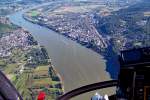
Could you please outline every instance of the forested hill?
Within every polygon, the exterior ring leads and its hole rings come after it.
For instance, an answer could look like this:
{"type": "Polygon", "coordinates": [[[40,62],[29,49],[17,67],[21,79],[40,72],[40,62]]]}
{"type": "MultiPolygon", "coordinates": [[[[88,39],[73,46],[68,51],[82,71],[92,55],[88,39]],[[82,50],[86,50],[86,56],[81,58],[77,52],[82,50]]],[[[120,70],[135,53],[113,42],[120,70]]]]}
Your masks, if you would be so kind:
{"type": "Polygon", "coordinates": [[[97,23],[96,26],[99,32],[100,33],[104,35],[112,36],[112,40],[114,41],[115,46],[117,46],[117,48],[121,49],[126,48],[124,49],[132,48],[135,46],[150,46],[150,10],[150,4],[149,0],[145,0],[141,2],[131,6],[131,7],[126,8],[112,13],[108,16],[102,17],[101,16],[97,17],[98,21],[98,25],[97,23]]]}

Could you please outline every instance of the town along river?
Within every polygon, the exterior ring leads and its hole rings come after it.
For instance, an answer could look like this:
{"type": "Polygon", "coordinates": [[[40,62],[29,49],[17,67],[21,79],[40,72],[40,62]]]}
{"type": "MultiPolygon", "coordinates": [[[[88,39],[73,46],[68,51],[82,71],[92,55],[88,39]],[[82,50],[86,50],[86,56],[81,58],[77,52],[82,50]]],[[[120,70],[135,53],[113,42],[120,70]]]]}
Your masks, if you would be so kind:
{"type": "MultiPolygon", "coordinates": [[[[30,32],[33,36],[39,43],[41,45],[45,46],[51,59],[52,59],[52,63],[58,72],[61,76],[64,82],[65,92],[67,92],[73,89],[89,84],[102,81],[109,80],[111,79],[109,74],[110,73],[106,72],[106,66],[105,62],[106,62],[100,54],[98,54],[95,52],[82,46],[74,41],[71,40],[49,29],[42,26],[37,25],[30,22],[29,22],[22,17],[23,12],[18,12],[9,16],[10,19],[13,23],[22,27],[26,30],[30,32]]],[[[92,93],[89,95],[84,97],[84,99],[85,100],[90,100],[90,98],[88,98],[94,94],[92,93]]],[[[103,91],[101,92],[108,93],[114,91],[111,89],[108,90],[103,91]]],[[[83,100],[83,99],[77,99],[79,100],[83,100]]]]}

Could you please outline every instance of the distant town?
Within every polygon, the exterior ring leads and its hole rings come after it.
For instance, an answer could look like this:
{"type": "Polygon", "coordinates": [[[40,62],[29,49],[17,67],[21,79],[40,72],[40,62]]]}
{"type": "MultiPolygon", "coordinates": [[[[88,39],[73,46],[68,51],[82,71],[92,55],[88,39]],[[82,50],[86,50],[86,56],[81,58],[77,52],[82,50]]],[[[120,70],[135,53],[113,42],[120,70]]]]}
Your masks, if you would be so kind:
{"type": "Polygon", "coordinates": [[[84,45],[89,48],[91,48],[98,52],[100,52],[107,48],[107,40],[104,38],[102,36],[97,30],[95,26],[95,25],[97,22],[97,21],[94,16],[96,16],[93,14],[97,13],[101,15],[102,16],[106,16],[110,15],[112,11],[118,10],[123,7],[126,7],[126,5],[121,6],[113,7],[108,6],[108,4],[104,2],[101,2],[96,4],[89,2],[91,3],[86,3],[82,2],[84,3],[74,3],[62,4],[52,5],[52,7],[50,7],[51,5],[46,6],[38,8],[39,9],[34,9],[28,12],[24,15],[24,18],[34,23],[38,23],[39,24],[47,27],[54,30],[63,35],[72,39],[73,40],[75,40],[83,45],[84,45]]]}
{"type": "Polygon", "coordinates": [[[131,26],[134,28],[127,28],[132,24],[128,22],[127,17],[131,15],[122,14],[120,9],[127,9],[126,12],[128,12],[128,7],[135,4],[135,8],[136,6],[136,1],[132,1],[112,3],[108,1],[106,2],[102,2],[94,1],[92,2],[76,2],[65,4],[61,3],[56,5],[51,5],[45,6],[30,10],[25,15],[24,13],[24,18],[34,23],[41,24],[39,25],[45,26],[73,40],[75,40],[88,48],[92,48],[95,51],[99,53],[104,51],[113,43],[115,48],[116,47],[119,51],[120,50],[141,46],[142,43],[147,43],[142,46],[150,45],[148,43],[143,41],[150,39],[148,34],[143,34],[143,32],[148,32],[149,15],[147,11],[148,9],[149,11],[148,4],[145,5],[147,8],[145,12],[139,11],[135,11],[136,12],[143,14],[144,16],[138,19],[133,19],[131,20],[136,20],[136,25],[131,26]],[[141,30],[139,34],[141,35],[135,35],[134,33],[137,27],[138,29],[136,30],[141,30]],[[143,40],[137,41],[140,36],[143,40]],[[130,36],[131,33],[134,34],[133,37],[130,36]],[[142,18],[146,18],[143,21],[142,18]],[[122,18],[125,16],[127,18],[122,18]],[[148,28],[143,28],[143,27],[147,27],[148,28]],[[128,3],[130,2],[130,5],[128,3]],[[108,25],[109,22],[109,27],[108,25]]]}

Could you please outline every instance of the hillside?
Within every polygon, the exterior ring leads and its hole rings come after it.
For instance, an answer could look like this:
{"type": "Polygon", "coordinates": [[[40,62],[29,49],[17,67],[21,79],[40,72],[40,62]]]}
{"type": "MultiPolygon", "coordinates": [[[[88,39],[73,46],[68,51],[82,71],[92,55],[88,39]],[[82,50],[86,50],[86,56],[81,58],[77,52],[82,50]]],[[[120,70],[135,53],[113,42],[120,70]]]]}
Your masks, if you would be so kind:
{"type": "Polygon", "coordinates": [[[149,46],[150,44],[149,42],[150,40],[150,3],[149,1],[144,1],[131,6],[131,7],[126,8],[112,13],[108,16],[102,17],[98,15],[96,15],[96,19],[98,19],[98,24],[97,22],[96,26],[98,30],[100,34],[101,33],[105,36],[111,36],[113,41],[113,44],[117,47],[115,48],[123,49],[132,48],[136,46],[149,46]]]}

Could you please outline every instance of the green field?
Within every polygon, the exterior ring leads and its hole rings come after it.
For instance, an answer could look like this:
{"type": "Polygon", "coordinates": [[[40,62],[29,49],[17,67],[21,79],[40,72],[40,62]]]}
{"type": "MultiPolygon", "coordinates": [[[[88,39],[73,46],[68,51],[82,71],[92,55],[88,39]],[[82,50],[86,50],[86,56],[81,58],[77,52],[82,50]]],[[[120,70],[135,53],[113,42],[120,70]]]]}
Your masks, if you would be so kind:
{"type": "MultiPolygon", "coordinates": [[[[36,100],[37,96],[40,91],[44,91],[46,94],[47,95],[46,100],[56,100],[54,99],[64,91],[60,90],[62,89],[55,87],[61,84],[60,83],[59,81],[54,81],[49,73],[49,72],[53,73],[53,70],[50,70],[49,67],[51,66],[49,62],[48,62],[45,64],[41,64],[37,63],[39,60],[34,58],[38,57],[35,55],[40,52],[38,51],[41,50],[38,46],[32,46],[32,44],[30,50],[24,50],[20,48],[16,47],[12,48],[11,51],[11,55],[8,57],[6,57],[0,58],[0,68],[11,81],[19,92],[23,98],[25,100],[36,100]],[[32,60],[30,60],[31,64],[29,64],[29,59],[32,55],[32,60]],[[31,52],[33,48],[37,52],[31,52]],[[34,63],[35,61],[36,63],[33,67],[32,63],[34,63]],[[49,91],[50,90],[52,91],[49,91]]],[[[0,24],[0,28],[1,32],[8,32],[14,30],[15,28],[14,26],[5,24],[0,24]]],[[[43,57],[43,61],[48,61],[46,57],[43,57]]],[[[54,76],[58,76],[55,74],[54,72],[54,76]]],[[[38,56],[41,57],[43,56],[38,56]]],[[[6,33],[2,33],[4,34],[6,33]]]]}
{"type": "Polygon", "coordinates": [[[4,72],[8,74],[13,73],[14,73],[15,70],[18,66],[16,63],[14,64],[7,64],[6,68],[5,66],[5,71],[4,72]]]}
{"type": "Polygon", "coordinates": [[[28,88],[29,88],[29,84],[30,82],[29,81],[30,75],[26,73],[22,73],[24,74],[21,74],[19,78],[15,81],[14,82],[14,83],[16,87],[18,91],[19,89],[20,94],[21,94],[24,100],[28,100],[32,98],[30,92],[28,88]]]}
{"type": "Polygon", "coordinates": [[[34,11],[34,10],[30,12],[30,14],[33,18],[34,17],[39,15],[39,12],[38,11],[34,11]]]}
{"type": "Polygon", "coordinates": [[[6,66],[6,62],[4,60],[0,59],[0,66],[2,67],[6,66]]]}

